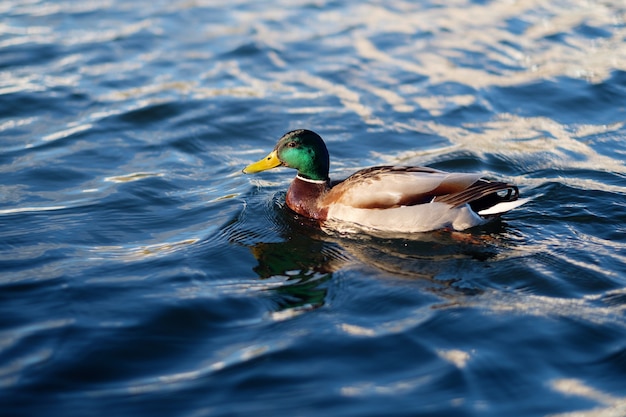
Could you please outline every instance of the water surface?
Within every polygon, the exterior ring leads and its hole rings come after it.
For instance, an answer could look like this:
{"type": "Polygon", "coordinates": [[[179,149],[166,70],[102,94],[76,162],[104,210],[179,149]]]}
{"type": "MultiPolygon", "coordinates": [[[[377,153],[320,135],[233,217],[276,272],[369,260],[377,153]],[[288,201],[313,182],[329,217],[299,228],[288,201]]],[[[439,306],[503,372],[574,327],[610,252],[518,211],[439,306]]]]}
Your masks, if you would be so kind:
{"type": "Polygon", "coordinates": [[[0,7],[0,408],[6,416],[235,416],[607,416],[626,415],[626,168],[624,164],[626,99],[626,8],[620,1],[347,1],[174,1],[128,2],[109,0],[80,2],[4,0],[0,7]],[[514,182],[531,201],[493,224],[463,233],[435,232],[411,237],[344,235],[319,229],[286,209],[283,195],[294,173],[279,169],[252,177],[239,173],[245,165],[265,155],[284,132],[297,128],[314,129],[325,138],[331,153],[331,175],[339,177],[373,164],[413,164],[466,172],[480,171],[493,178],[514,182]]]}

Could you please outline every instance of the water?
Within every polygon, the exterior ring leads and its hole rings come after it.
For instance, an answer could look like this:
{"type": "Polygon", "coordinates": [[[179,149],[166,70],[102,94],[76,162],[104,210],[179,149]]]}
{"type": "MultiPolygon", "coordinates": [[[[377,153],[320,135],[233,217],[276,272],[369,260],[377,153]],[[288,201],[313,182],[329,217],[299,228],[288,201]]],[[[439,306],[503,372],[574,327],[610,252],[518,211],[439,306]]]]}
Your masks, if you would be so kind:
{"type": "Polygon", "coordinates": [[[176,1],[126,2],[118,0],[56,2],[4,0],[0,6],[0,405],[2,416],[320,416],[626,416],[626,180],[624,128],[626,109],[626,7],[621,1],[349,1],[176,1]],[[495,223],[466,233],[435,232],[408,238],[329,234],[288,212],[283,195],[294,173],[278,170],[251,177],[239,173],[245,165],[265,155],[284,132],[301,127],[317,130],[328,141],[334,177],[374,164],[412,164],[459,171],[477,171],[518,184],[530,202],[495,223]]]}

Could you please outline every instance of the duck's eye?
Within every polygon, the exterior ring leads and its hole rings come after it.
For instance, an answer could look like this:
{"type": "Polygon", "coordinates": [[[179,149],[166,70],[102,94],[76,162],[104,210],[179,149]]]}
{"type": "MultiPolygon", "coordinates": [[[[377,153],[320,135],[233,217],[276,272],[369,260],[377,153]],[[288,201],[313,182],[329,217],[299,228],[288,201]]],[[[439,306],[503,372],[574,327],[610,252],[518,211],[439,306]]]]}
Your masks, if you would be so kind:
{"type": "Polygon", "coordinates": [[[297,146],[296,142],[289,142],[287,146],[291,148],[293,148],[297,146]]]}

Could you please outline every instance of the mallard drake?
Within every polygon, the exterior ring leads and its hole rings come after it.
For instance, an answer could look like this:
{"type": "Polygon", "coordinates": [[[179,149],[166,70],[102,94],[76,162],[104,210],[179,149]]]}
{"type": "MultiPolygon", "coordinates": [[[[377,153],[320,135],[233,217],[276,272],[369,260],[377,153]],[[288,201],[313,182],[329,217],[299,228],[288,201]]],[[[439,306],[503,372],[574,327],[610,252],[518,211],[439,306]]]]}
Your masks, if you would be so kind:
{"type": "Polygon", "coordinates": [[[291,131],[282,136],[273,150],[264,158],[243,168],[244,173],[251,174],[282,166],[297,169],[297,174],[286,193],[286,205],[299,215],[318,220],[323,223],[340,224],[348,223],[360,229],[387,232],[409,233],[430,231],[445,228],[464,230],[484,223],[491,218],[508,211],[524,203],[519,197],[518,188],[513,184],[485,180],[480,174],[468,173],[451,173],[425,167],[403,166],[378,166],[360,170],[342,181],[332,182],[329,178],[329,155],[326,145],[319,135],[310,130],[301,129],[291,131]]]}

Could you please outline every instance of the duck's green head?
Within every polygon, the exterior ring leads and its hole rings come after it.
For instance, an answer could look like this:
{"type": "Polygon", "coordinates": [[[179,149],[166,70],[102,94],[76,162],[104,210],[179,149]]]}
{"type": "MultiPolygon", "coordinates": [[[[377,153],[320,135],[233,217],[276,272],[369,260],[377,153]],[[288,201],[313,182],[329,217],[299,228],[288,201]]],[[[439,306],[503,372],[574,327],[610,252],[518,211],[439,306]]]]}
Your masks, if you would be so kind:
{"type": "Polygon", "coordinates": [[[309,130],[300,129],[289,132],[279,139],[277,144],[272,152],[264,158],[244,168],[243,172],[247,174],[255,173],[281,166],[289,167],[298,170],[298,175],[305,178],[313,180],[328,180],[329,164],[329,155],[325,144],[320,136],[314,132],[309,130]]]}

